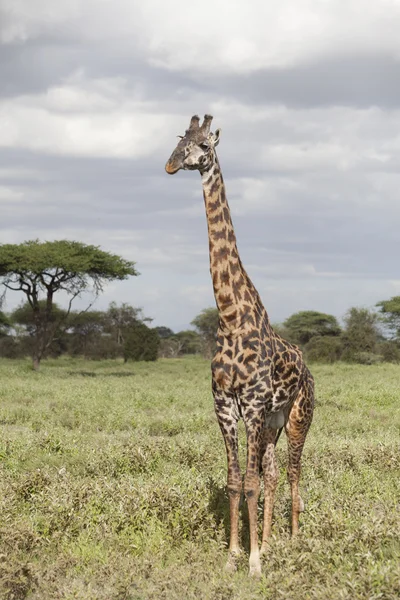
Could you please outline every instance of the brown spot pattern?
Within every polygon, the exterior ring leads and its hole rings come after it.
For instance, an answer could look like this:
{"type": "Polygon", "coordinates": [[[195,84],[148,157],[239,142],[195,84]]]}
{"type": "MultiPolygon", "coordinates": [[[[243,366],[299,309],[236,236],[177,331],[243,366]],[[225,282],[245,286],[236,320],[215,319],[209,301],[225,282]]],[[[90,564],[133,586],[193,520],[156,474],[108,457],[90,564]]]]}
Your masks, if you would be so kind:
{"type": "MultiPolygon", "coordinates": [[[[217,350],[211,365],[212,375],[212,386],[216,416],[225,442],[228,466],[227,484],[229,492],[231,523],[230,551],[237,553],[239,546],[238,531],[239,503],[242,481],[238,455],[238,420],[243,417],[246,430],[248,451],[244,487],[249,510],[250,546],[251,556],[258,556],[257,523],[257,503],[260,489],[259,474],[263,474],[265,499],[263,534],[261,551],[266,550],[271,529],[273,503],[278,474],[274,449],[279,433],[267,425],[272,413],[282,410],[289,451],[288,472],[292,498],[292,533],[297,534],[301,500],[299,494],[300,460],[307,433],[312,421],[314,402],[314,385],[312,376],[305,364],[300,349],[283,339],[273,331],[261,300],[242,264],[237,250],[235,234],[226,197],[224,184],[215,151],[211,151],[206,170],[202,175],[209,238],[210,264],[214,293],[219,311],[220,323],[217,339],[217,350]]],[[[202,127],[190,127],[178,146],[179,153],[185,144],[192,140],[199,144],[202,140],[202,127]]]]}

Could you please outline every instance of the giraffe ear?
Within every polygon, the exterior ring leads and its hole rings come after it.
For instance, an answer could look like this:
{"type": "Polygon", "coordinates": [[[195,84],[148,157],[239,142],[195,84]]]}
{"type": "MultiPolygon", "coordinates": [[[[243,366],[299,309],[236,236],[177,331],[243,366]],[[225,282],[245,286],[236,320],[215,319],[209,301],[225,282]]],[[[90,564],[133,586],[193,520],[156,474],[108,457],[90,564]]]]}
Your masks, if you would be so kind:
{"type": "Polygon", "coordinates": [[[219,143],[220,139],[221,129],[217,129],[213,135],[213,144],[215,148],[219,143]]]}

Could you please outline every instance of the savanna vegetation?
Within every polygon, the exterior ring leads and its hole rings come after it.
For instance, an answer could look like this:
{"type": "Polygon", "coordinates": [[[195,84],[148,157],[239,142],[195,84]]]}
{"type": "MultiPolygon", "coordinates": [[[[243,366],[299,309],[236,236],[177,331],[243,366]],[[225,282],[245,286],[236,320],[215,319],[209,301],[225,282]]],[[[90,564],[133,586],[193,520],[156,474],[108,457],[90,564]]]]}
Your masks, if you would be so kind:
{"type": "MultiPolygon", "coordinates": [[[[210,359],[214,352],[219,319],[217,308],[205,308],[190,322],[193,328],[175,333],[167,326],[151,327],[152,318],[144,316],[143,310],[125,303],[118,305],[113,301],[106,311],[92,310],[92,301],[85,310],[77,311],[72,310],[73,301],[87,291],[92,291],[94,301],[102,291],[105,283],[138,275],[133,262],[83,243],[65,240],[49,242],[35,240],[17,244],[0,244],[0,286],[3,290],[0,300],[0,308],[7,291],[18,291],[26,296],[26,302],[9,314],[0,311],[0,357],[13,358],[32,356],[34,370],[38,370],[42,359],[66,355],[95,359],[123,358],[127,361],[155,361],[158,357],[173,358],[198,353],[210,359]],[[69,297],[68,308],[61,308],[55,301],[61,291],[69,297]]],[[[308,361],[324,363],[333,363],[340,360],[350,363],[371,364],[382,362],[400,363],[400,295],[378,303],[375,311],[358,307],[351,307],[343,318],[344,327],[340,325],[335,316],[311,310],[298,312],[290,316],[281,324],[275,324],[275,330],[285,338],[301,347],[308,361]]]]}
{"type": "MultiPolygon", "coordinates": [[[[51,315],[46,317],[47,327],[52,333],[40,358],[54,358],[63,355],[95,360],[121,358],[128,360],[155,360],[159,357],[174,358],[195,354],[209,358],[213,355],[218,324],[218,311],[214,308],[205,309],[193,319],[191,324],[194,328],[175,333],[166,326],[151,327],[152,318],[144,315],[143,310],[124,303],[118,305],[113,301],[105,311],[89,309],[81,311],[65,310],[53,301],[51,315]]],[[[333,363],[340,360],[351,363],[372,364],[380,362],[400,363],[400,338],[397,330],[390,332],[387,325],[388,316],[363,308],[352,307],[345,316],[343,328],[334,316],[314,311],[304,311],[293,314],[282,324],[274,324],[275,330],[285,338],[301,347],[307,360],[312,362],[333,363]]],[[[0,357],[17,358],[35,355],[38,319],[46,312],[45,300],[38,300],[39,317],[35,315],[29,303],[24,303],[8,314],[0,313],[0,357]]]]}
{"type": "Polygon", "coordinates": [[[98,247],[84,244],[80,242],[66,240],[41,242],[36,239],[19,244],[0,244],[0,282],[5,292],[9,290],[19,292],[26,296],[26,302],[14,316],[14,321],[25,326],[30,338],[30,351],[32,356],[34,369],[38,370],[42,359],[46,356],[56,337],[67,328],[66,320],[70,313],[73,300],[84,292],[91,289],[96,296],[101,292],[105,283],[115,280],[123,280],[130,276],[137,275],[133,262],[127,261],[120,257],[104,251],[98,247]],[[55,303],[54,296],[61,292],[69,297],[68,309],[60,310],[55,303]]]}
{"type": "MultiPolygon", "coordinates": [[[[225,450],[213,411],[208,361],[196,356],[155,362],[92,361],[65,357],[43,361],[40,373],[32,371],[29,359],[0,361],[0,597],[9,600],[79,599],[86,600],[208,599],[213,600],[293,599],[344,600],[395,600],[400,594],[400,387],[400,367],[394,364],[358,365],[351,364],[313,365],[317,401],[315,419],[304,450],[302,490],[306,505],[299,538],[291,541],[289,529],[290,499],[285,475],[286,447],[283,435],[277,447],[281,475],[278,488],[270,553],[263,560],[263,578],[258,582],[247,578],[248,523],[246,505],[242,506],[242,537],[244,552],[235,576],[224,573],[228,532],[225,450]]],[[[245,437],[241,430],[240,451],[244,467],[245,437]]]]}
{"type": "MultiPolygon", "coordinates": [[[[282,472],[278,490],[270,554],[264,559],[262,580],[256,583],[247,577],[248,524],[246,506],[242,506],[243,557],[235,576],[224,573],[229,525],[224,444],[215,419],[210,389],[209,359],[214,349],[219,316],[215,308],[204,309],[191,323],[193,329],[175,332],[166,325],[155,327],[140,307],[112,302],[106,310],[95,310],[89,301],[86,310],[73,310],[73,300],[89,289],[95,299],[106,282],[138,275],[133,262],[78,242],[30,242],[18,245],[0,245],[0,283],[4,292],[22,291],[26,299],[11,313],[0,312],[0,597],[6,600],[81,599],[117,600],[178,599],[242,600],[258,598],[384,600],[398,597],[400,590],[399,425],[400,297],[378,303],[376,310],[351,307],[340,324],[334,316],[316,311],[298,311],[275,329],[303,349],[317,382],[316,416],[305,449],[302,488],[307,508],[301,520],[301,534],[297,540],[290,540],[289,524],[290,502],[284,471],[286,449],[282,438],[277,450],[282,472]],[[61,291],[71,300],[65,309],[57,301],[61,291]]],[[[240,450],[244,466],[245,438],[242,434],[240,450]]]]}

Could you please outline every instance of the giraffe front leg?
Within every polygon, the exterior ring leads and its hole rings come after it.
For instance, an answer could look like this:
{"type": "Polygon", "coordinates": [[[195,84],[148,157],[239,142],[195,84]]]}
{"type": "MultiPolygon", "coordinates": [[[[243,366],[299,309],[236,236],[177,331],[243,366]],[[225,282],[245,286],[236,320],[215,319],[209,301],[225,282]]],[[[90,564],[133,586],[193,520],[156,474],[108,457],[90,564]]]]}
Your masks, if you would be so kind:
{"type": "Polygon", "coordinates": [[[250,541],[249,574],[255,577],[261,577],[261,567],[260,554],[258,540],[258,502],[260,491],[260,478],[259,476],[260,462],[261,435],[264,422],[264,416],[262,412],[257,416],[253,416],[249,420],[244,415],[247,437],[247,465],[244,484],[244,490],[248,506],[249,519],[250,541]]]}
{"type": "Polygon", "coordinates": [[[236,571],[236,559],[240,553],[239,538],[239,506],[242,489],[242,482],[238,456],[238,436],[237,427],[239,416],[235,410],[234,398],[220,393],[214,394],[215,410],[221,431],[223,435],[226,448],[228,472],[227,479],[227,488],[229,497],[230,511],[230,533],[229,554],[226,569],[231,572],[236,571]]]}

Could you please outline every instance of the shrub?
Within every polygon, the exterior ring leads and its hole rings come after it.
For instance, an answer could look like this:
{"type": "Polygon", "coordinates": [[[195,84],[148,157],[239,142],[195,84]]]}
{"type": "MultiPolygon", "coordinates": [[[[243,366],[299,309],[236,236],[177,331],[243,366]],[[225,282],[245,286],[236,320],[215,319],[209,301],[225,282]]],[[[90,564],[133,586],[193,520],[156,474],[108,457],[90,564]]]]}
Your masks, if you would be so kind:
{"type": "Polygon", "coordinates": [[[382,362],[382,357],[379,355],[372,352],[362,351],[358,352],[353,352],[350,362],[367,365],[372,365],[377,363],[382,362]]]}
{"type": "Polygon", "coordinates": [[[126,336],[124,347],[124,358],[125,362],[130,359],[136,361],[144,360],[145,361],[153,361],[157,360],[158,350],[160,342],[160,339],[157,331],[148,327],[143,323],[138,323],[130,328],[129,332],[126,336]]]}
{"type": "Polygon", "coordinates": [[[336,318],[332,315],[315,311],[300,311],[290,316],[283,324],[288,333],[288,337],[295,343],[301,345],[307,344],[313,337],[328,336],[336,336],[340,334],[341,330],[336,318]]]}
{"type": "Polygon", "coordinates": [[[345,317],[345,323],[346,327],[341,337],[343,348],[342,360],[363,364],[374,364],[372,363],[380,361],[371,357],[377,356],[376,349],[379,336],[378,325],[378,318],[376,314],[364,308],[353,307],[349,309],[345,317]],[[373,362],[364,362],[369,360],[373,362]]]}
{"type": "Polygon", "coordinates": [[[0,339],[0,356],[6,358],[10,358],[14,359],[21,356],[19,346],[15,338],[11,336],[2,336],[0,339]]]}
{"type": "Polygon", "coordinates": [[[382,343],[378,345],[378,350],[381,357],[384,362],[396,363],[400,363],[400,350],[398,346],[395,342],[387,341],[382,343]]]}
{"type": "Polygon", "coordinates": [[[338,337],[326,336],[318,336],[313,338],[305,345],[305,352],[307,360],[314,362],[327,363],[333,363],[340,359],[342,351],[342,345],[340,340],[338,337]]]}

